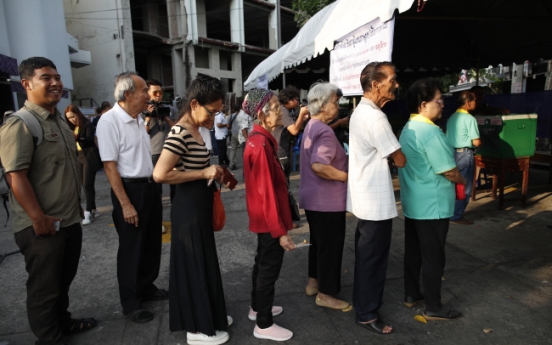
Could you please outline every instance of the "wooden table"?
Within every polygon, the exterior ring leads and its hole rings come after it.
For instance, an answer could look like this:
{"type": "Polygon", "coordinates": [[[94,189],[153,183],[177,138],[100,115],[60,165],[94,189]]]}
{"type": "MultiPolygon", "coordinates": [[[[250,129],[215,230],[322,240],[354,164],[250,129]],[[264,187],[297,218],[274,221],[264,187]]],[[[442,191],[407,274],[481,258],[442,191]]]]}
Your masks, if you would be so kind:
{"type": "Polygon", "coordinates": [[[476,186],[477,181],[481,169],[483,168],[493,175],[492,189],[490,190],[492,199],[496,199],[497,187],[499,190],[499,198],[498,209],[500,210],[504,209],[504,190],[505,176],[508,171],[523,171],[521,198],[511,198],[507,200],[521,200],[522,207],[526,207],[526,198],[528,186],[528,180],[530,164],[530,156],[518,157],[509,159],[505,158],[499,158],[476,155],[475,158],[475,168],[471,199],[475,202],[477,193],[476,186]]]}

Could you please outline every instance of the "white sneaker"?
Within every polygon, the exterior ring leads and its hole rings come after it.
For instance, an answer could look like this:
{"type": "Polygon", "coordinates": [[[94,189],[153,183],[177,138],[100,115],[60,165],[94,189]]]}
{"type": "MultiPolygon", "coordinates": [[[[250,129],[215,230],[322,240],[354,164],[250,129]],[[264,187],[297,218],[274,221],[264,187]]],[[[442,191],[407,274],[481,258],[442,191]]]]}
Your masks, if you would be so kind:
{"type": "Polygon", "coordinates": [[[87,211],[84,212],[84,217],[85,217],[83,221],[82,220],[82,225],[86,225],[91,224],[92,220],[91,219],[92,217],[91,212],[87,211]]]}
{"type": "Polygon", "coordinates": [[[254,332],[254,337],[261,339],[266,339],[276,341],[286,341],[292,338],[293,332],[282,327],[278,325],[274,323],[270,328],[262,329],[255,325],[254,332]]]}
{"type": "Polygon", "coordinates": [[[95,209],[91,211],[92,217],[92,218],[96,218],[100,216],[100,214],[98,210],[96,209],[95,209]]]}
{"type": "Polygon", "coordinates": [[[216,331],[216,334],[213,336],[208,336],[202,333],[194,334],[196,333],[187,333],[187,343],[191,345],[199,345],[203,344],[216,345],[226,343],[229,339],[229,334],[224,331],[216,331]]]}
{"type": "Polygon", "coordinates": [[[167,231],[166,228],[162,225],[162,232],[164,235],[167,231]]]}

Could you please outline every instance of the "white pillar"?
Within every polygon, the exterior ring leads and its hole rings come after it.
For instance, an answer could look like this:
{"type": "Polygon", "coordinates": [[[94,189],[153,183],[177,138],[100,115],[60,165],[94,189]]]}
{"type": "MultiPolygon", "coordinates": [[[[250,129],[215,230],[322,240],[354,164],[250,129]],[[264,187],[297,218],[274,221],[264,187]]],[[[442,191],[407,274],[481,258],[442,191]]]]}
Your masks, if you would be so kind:
{"type": "Polygon", "coordinates": [[[198,37],[207,37],[206,12],[204,0],[186,0],[186,9],[188,12],[188,31],[187,40],[191,40],[194,44],[198,44],[198,37]]]}
{"type": "Polygon", "coordinates": [[[231,40],[232,42],[240,44],[239,50],[244,51],[245,40],[244,25],[244,7],[243,0],[231,0],[230,5],[230,14],[231,36],[231,40]]]}
{"type": "MultiPolygon", "coordinates": [[[[272,49],[276,50],[279,48],[278,43],[279,42],[278,38],[279,34],[278,25],[278,14],[276,10],[277,9],[273,9],[270,13],[268,17],[269,23],[269,48],[272,49]]],[[[268,0],[269,3],[276,4],[276,0],[268,0]]]]}

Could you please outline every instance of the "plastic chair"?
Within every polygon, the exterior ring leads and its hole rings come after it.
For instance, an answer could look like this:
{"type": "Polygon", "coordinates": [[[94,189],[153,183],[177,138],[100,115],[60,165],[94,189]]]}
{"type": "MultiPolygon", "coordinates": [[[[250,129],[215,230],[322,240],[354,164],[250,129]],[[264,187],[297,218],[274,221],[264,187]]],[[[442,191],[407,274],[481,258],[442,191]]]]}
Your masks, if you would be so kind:
{"type": "Polygon", "coordinates": [[[292,150],[292,171],[297,171],[296,166],[297,160],[297,156],[299,156],[300,152],[300,147],[302,139],[303,133],[300,133],[295,144],[295,145],[292,150]]]}
{"type": "Polygon", "coordinates": [[[349,155],[349,147],[348,143],[343,143],[344,148],[347,156],[349,155]]]}

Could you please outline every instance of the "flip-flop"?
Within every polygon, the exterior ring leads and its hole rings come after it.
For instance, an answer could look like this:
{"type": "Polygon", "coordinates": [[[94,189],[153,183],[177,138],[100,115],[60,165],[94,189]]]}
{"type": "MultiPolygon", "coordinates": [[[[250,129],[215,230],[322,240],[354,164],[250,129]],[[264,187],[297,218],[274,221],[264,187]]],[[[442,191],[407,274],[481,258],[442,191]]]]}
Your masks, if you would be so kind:
{"type": "Polygon", "coordinates": [[[343,312],[347,312],[351,310],[352,310],[352,306],[348,303],[344,301],[340,301],[342,302],[340,306],[335,307],[317,297],[316,296],[315,303],[317,306],[324,307],[336,310],[340,310],[343,312]]]}
{"type": "Polygon", "coordinates": [[[384,327],[387,326],[391,327],[390,325],[386,325],[384,321],[380,318],[379,318],[374,321],[366,324],[358,322],[356,322],[358,325],[372,332],[377,333],[375,334],[387,335],[391,334],[394,330],[394,328],[392,328],[391,332],[387,333],[383,332],[384,327]]]}
{"type": "Polygon", "coordinates": [[[97,321],[93,318],[83,318],[81,319],[72,319],[63,327],[62,332],[63,335],[68,335],[82,332],[87,331],[97,326],[97,321]]]}

